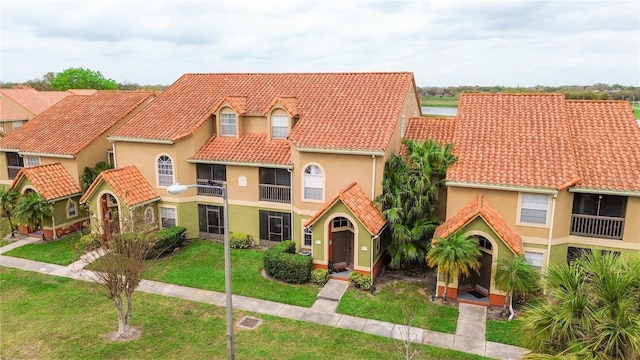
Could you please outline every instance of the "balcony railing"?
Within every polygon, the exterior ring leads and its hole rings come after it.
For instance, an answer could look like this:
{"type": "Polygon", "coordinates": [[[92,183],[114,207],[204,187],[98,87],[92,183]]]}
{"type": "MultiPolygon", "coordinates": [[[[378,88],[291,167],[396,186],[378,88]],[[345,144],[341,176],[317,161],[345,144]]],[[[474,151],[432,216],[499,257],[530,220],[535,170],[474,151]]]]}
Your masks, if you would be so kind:
{"type": "MultiPolygon", "coordinates": [[[[218,197],[222,197],[222,188],[204,188],[198,187],[197,190],[197,195],[209,196],[218,197]]],[[[212,183],[212,180],[206,179],[197,179],[197,184],[200,185],[211,185],[216,183],[212,183]]]]}
{"type": "Polygon", "coordinates": [[[291,203],[291,187],[289,186],[280,185],[260,184],[259,187],[259,201],[266,201],[282,203],[291,203]]]}
{"type": "Polygon", "coordinates": [[[576,214],[572,214],[571,230],[570,234],[573,235],[621,240],[623,233],[625,218],[599,216],[576,214]]]}

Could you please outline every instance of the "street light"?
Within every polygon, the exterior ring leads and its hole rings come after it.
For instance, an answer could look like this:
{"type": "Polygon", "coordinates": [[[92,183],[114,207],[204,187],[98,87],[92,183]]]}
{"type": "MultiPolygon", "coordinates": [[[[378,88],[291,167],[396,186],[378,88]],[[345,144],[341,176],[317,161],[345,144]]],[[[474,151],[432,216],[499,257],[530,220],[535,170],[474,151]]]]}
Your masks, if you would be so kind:
{"type": "Polygon", "coordinates": [[[224,250],[225,272],[225,288],[226,310],[227,349],[228,357],[229,360],[234,360],[235,356],[234,347],[232,303],[230,255],[229,221],[228,214],[228,202],[226,182],[209,181],[209,184],[203,185],[198,184],[188,185],[182,185],[177,183],[168,187],[167,190],[170,194],[178,194],[183,192],[190,188],[196,187],[203,188],[216,189],[221,190],[224,203],[223,213],[224,223],[224,250]]]}

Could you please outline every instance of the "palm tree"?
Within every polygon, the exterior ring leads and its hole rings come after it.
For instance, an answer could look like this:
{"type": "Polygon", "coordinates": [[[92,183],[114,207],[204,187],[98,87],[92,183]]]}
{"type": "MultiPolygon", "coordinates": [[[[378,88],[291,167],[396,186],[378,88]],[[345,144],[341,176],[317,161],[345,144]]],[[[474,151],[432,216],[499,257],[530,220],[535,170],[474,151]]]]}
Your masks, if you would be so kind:
{"type": "Polygon", "coordinates": [[[529,335],[524,339],[525,343],[533,352],[554,355],[559,354],[582,359],[637,359],[640,352],[640,257],[622,257],[611,253],[603,254],[599,251],[593,251],[585,257],[568,264],[556,265],[549,268],[543,277],[548,294],[543,302],[527,310],[522,317],[524,333],[529,335]]]}
{"type": "Polygon", "coordinates": [[[19,193],[9,188],[3,187],[5,188],[0,188],[0,217],[4,217],[8,219],[11,231],[11,237],[15,237],[16,226],[11,219],[14,217],[14,212],[15,208],[19,195],[19,193]]]}
{"type": "Polygon", "coordinates": [[[452,280],[462,275],[469,276],[472,270],[477,270],[480,266],[479,257],[481,254],[478,248],[478,242],[476,238],[466,236],[461,232],[457,232],[446,238],[437,238],[433,240],[426,257],[427,262],[430,267],[437,266],[439,273],[443,274],[445,284],[443,296],[444,302],[447,299],[448,285],[452,280]]]}
{"type": "Polygon", "coordinates": [[[19,223],[30,228],[40,228],[42,233],[42,240],[47,241],[43,229],[44,219],[52,216],[53,212],[52,205],[39,193],[32,191],[27,193],[18,200],[15,208],[16,212],[16,216],[19,223]]]}
{"type": "Polygon", "coordinates": [[[81,181],[83,193],[88,189],[98,175],[103,171],[113,168],[113,165],[103,161],[97,163],[93,168],[87,167],[84,168],[83,173],[80,179],[81,181]]]}
{"type": "Polygon", "coordinates": [[[514,293],[520,293],[525,295],[538,290],[539,274],[526,260],[523,256],[517,256],[513,260],[505,259],[499,259],[494,276],[495,283],[497,288],[509,294],[505,299],[503,313],[508,304],[510,312],[509,320],[511,320],[515,314],[513,307],[513,299],[514,293]]]}

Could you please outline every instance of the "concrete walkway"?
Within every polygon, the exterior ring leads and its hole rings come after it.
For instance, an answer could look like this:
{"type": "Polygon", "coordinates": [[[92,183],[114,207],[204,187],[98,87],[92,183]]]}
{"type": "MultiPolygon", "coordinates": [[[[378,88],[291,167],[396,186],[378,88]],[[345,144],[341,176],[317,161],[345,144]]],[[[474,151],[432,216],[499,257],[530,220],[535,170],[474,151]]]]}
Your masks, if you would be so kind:
{"type": "MultiPolygon", "coordinates": [[[[339,314],[335,310],[341,298],[349,286],[348,282],[331,279],[320,292],[314,305],[310,308],[291,305],[237,295],[232,296],[233,305],[235,309],[353,330],[400,340],[410,339],[415,343],[450,349],[500,359],[521,359],[529,350],[514,346],[485,341],[486,308],[481,306],[459,303],[459,312],[458,325],[456,334],[448,334],[381,321],[339,314]]],[[[0,265],[8,267],[88,281],[95,281],[96,277],[90,271],[81,269],[103,253],[91,254],[68,266],[63,266],[0,255],[0,265]]],[[[143,292],[161,295],[220,306],[225,306],[225,293],[199,289],[147,280],[142,280],[137,290],[143,292]]],[[[0,254],[16,247],[39,240],[31,240],[23,239],[21,245],[16,245],[17,241],[0,249],[0,254]]]]}

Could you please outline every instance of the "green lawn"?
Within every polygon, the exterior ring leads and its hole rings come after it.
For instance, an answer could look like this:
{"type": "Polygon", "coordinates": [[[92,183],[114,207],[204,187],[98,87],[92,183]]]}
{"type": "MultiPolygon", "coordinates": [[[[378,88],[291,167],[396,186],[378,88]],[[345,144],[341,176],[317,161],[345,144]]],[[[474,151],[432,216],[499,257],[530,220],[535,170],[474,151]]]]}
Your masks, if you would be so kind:
{"type": "Polygon", "coordinates": [[[511,321],[504,320],[500,321],[494,320],[487,320],[486,329],[486,340],[489,341],[512,345],[523,347],[522,338],[523,335],[521,329],[522,324],[518,318],[511,321]]]}
{"type": "MultiPolygon", "coordinates": [[[[210,290],[224,292],[224,248],[220,243],[204,240],[193,240],[178,252],[168,257],[148,262],[147,267],[143,274],[143,278],[169,283],[210,290]]],[[[309,307],[315,302],[320,287],[311,284],[303,285],[290,285],[266,279],[260,274],[263,267],[263,251],[252,249],[231,249],[232,290],[234,294],[294,305],[309,307]]]]}
{"type": "Polygon", "coordinates": [[[14,241],[8,240],[6,240],[2,239],[4,240],[0,240],[0,247],[4,246],[13,242],[14,241]]]}
{"type": "Polygon", "coordinates": [[[634,115],[636,118],[640,118],[640,109],[638,109],[634,108],[634,115]]]}
{"type": "Polygon", "coordinates": [[[50,240],[43,242],[28,244],[12,250],[4,254],[4,255],[44,262],[49,263],[66,266],[79,259],[82,254],[82,252],[74,248],[81,235],[79,232],[56,240],[50,240]]]}
{"type": "Polygon", "coordinates": [[[421,106],[444,107],[458,107],[459,98],[455,97],[448,96],[444,97],[435,96],[426,97],[421,99],[421,106]]]}
{"type": "Polygon", "coordinates": [[[410,316],[413,311],[413,326],[439,332],[455,333],[457,324],[458,310],[455,306],[437,305],[430,302],[428,292],[421,283],[408,281],[395,281],[387,284],[378,289],[374,295],[363,291],[350,288],[345,294],[338,305],[337,312],[343,314],[402,324],[407,324],[406,318],[410,316]],[[409,314],[403,314],[403,309],[408,309],[409,314]]]}
{"type": "MultiPolygon", "coordinates": [[[[2,318],[1,324],[0,359],[11,359],[221,359],[226,357],[225,308],[143,293],[135,293],[132,320],[134,326],[142,326],[142,335],[138,340],[116,343],[107,341],[104,336],[117,328],[116,312],[113,305],[104,294],[104,289],[96,284],[0,267],[0,306],[2,318]]],[[[264,322],[255,330],[242,330],[236,327],[234,332],[236,357],[240,359],[325,359],[339,352],[339,357],[347,359],[385,359],[396,358],[398,343],[389,339],[353,331],[258,314],[234,311],[235,323],[244,315],[258,316],[264,322]]],[[[478,356],[420,345],[421,359],[486,359],[478,356]]]]}
{"type": "Polygon", "coordinates": [[[6,217],[2,217],[1,219],[0,217],[0,239],[4,239],[6,236],[10,234],[11,230],[9,222],[7,218],[6,217]]]}

